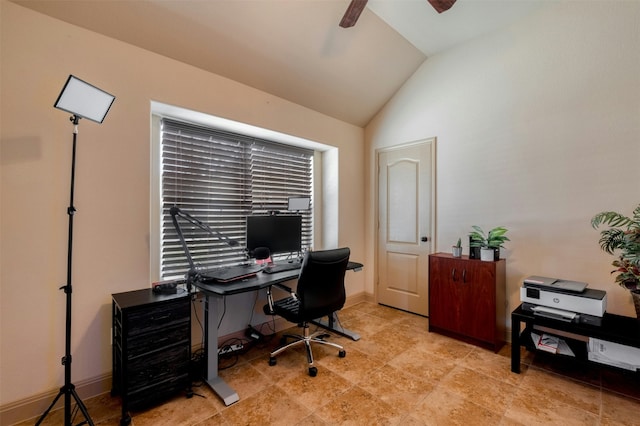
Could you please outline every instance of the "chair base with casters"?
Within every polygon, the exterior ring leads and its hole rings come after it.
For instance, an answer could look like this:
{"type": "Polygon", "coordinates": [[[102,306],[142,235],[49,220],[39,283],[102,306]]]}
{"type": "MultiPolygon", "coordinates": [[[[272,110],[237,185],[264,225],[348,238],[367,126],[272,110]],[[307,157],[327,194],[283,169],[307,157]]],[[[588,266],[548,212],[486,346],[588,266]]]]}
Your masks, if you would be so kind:
{"type": "Polygon", "coordinates": [[[314,364],[313,351],[312,353],[311,343],[323,344],[324,345],[331,346],[339,350],[338,355],[341,359],[346,356],[346,352],[342,346],[325,340],[324,339],[330,335],[320,332],[316,332],[310,335],[309,326],[306,322],[300,325],[303,329],[303,335],[295,334],[296,335],[287,334],[282,337],[281,343],[285,345],[270,353],[269,365],[273,366],[277,364],[276,356],[282,352],[292,347],[299,345],[304,345],[306,350],[308,365],[308,372],[311,377],[315,377],[317,374],[317,369],[314,364]],[[294,339],[291,343],[286,344],[287,339],[294,339]]]}

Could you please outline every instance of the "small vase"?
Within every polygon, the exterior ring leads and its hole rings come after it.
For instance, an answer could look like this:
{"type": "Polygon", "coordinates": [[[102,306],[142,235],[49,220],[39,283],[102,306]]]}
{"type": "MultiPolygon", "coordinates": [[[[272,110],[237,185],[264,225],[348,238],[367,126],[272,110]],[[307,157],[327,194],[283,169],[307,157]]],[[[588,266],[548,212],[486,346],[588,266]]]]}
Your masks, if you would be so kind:
{"type": "Polygon", "coordinates": [[[462,247],[454,246],[452,246],[452,253],[453,257],[461,257],[462,253],[462,247]]]}
{"type": "Polygon", "coordinates": [[[640,290],[634,290],[636,291],[631,291],[632,298],[633,300],[637,318],[640,319],[640,290]]]}

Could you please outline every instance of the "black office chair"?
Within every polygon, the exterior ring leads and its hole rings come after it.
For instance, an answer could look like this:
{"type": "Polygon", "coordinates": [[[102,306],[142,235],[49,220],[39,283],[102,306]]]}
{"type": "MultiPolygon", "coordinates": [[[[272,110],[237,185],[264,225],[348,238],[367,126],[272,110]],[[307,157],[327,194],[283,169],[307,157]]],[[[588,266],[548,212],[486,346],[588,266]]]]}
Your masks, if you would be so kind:
{"type": "Polygon", "coordinates": [[[309,334],[309,321],[331,315],[343,307],[346,299],[344,283],[345,274],[350,254],[350,248],[339,248],[339,249],[309,252],[305,255],[299,276],[297,288],[295,292],[283,285],[276,285],[289,292],[290,296],[273,302],[271,288],[267,291],[268,304],[264,306],[265,313],[280,316],[291,322],[296,323],[303,329],[303,335],[285,335],[282,339],[283,346],[270,353],[269,365],[276,365],[276,356],[289,348],[299,344],[305,344],[309,367],[309,375],[313,377],[317,375],[317,369],[314,365],[311,342],[332,346],[339,349],[338,357],[346,357],[346,352],[342,346],[324,340],[328,335],[321,332],[309,334]],[[287,338],[295,339],[292,343],[286,344],[287,338]]]}

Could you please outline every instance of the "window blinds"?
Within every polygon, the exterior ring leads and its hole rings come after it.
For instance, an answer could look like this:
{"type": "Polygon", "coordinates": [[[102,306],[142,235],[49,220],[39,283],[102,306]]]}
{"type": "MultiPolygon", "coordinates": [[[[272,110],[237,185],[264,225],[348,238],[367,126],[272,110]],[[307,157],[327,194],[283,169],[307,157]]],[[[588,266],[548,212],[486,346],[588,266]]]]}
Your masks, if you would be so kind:
{"type": "MultiPolygon", "coordinates": [[[[176,206],[228,237],[239,242],[238,246],[232,247],[188,223],[180,222],[188,247],[196,265],[210,267],[236,264],[245,259],[246,216],[256,214],[266,214],[270,211],[286,212],[289,197],[312,196],[312,171],[313,151],[164,118],[162,122],[161,151],[162,170],[161,175],[162,214],[161,263],[161,278],[181,276],[188,270],[188,263],[169,214],[169,208],[176,206]]],[[[312,210],[299,212],[303,217],[302,247],[310,247],[313,235],[312,225],[313,221],[312,210]]]]}

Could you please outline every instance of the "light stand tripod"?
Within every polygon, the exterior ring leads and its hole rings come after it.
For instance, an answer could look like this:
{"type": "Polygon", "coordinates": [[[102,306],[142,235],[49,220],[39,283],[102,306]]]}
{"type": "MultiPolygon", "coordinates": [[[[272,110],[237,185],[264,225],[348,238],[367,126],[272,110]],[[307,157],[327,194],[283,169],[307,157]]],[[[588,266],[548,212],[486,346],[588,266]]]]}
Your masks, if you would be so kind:
{"type": "Polygon", "coordinates": [[[75,387],[71,382],[71,365],[72,361],[71,350],[71,335],[72,279],[72,254],[73,232],[73,221],[75,210],[74,199],[75,172],[78,125],[80,117],[74,115],[70,118],[74,126],[73,139],[70,196],[70,203],[67,212],[69,218],[68,233],[67,281],[65,286],[59,287],[66,293],[66,319],[65,342],[65,355],[62,359],[62,363],[65,367],[65,384],[60,388],[59,392],[49,407],[37,421],[36,426],[40,424],[54,406],[60,397],[64,394],[64,425],[69,426],[72,424],[71,399],[73,397],[76,403],[76,413],[78,408],[85,417],[85,421],[77,425],[81,425],[87,423],[92,426],[94,425],[86,407],[76,392],[75,387]]]}
{"type": "Polygon", "coordinates": [[[69,218],[68,233],[68,244],[67,277],[66,285],[60,287],[66,295],[65,352],[62,362],[65,368],[65,382],[51,404],[38,420],[36,426],[40,424],[49,413],[63,394],[64,398],[64,426],[72,426],[71,398],[75,399],[76,407],[73,418],[79,409],[86,419],[77,426],[87,424],[95,426],[89,414],[86,407],[76,392],[75,387],[71,382],[71,368],[72,358],[71,354],[72,270],[73,218],[76,210],[74,206],[74,195],[77,137],[79,119],[86,118],[97,123],[102,123],[114,100],[114,96],[70,74],[54,106],[59,109],[72,113],[70,120],[74,124],[70,189],[70,203],[67,212],[69,218]]]}

